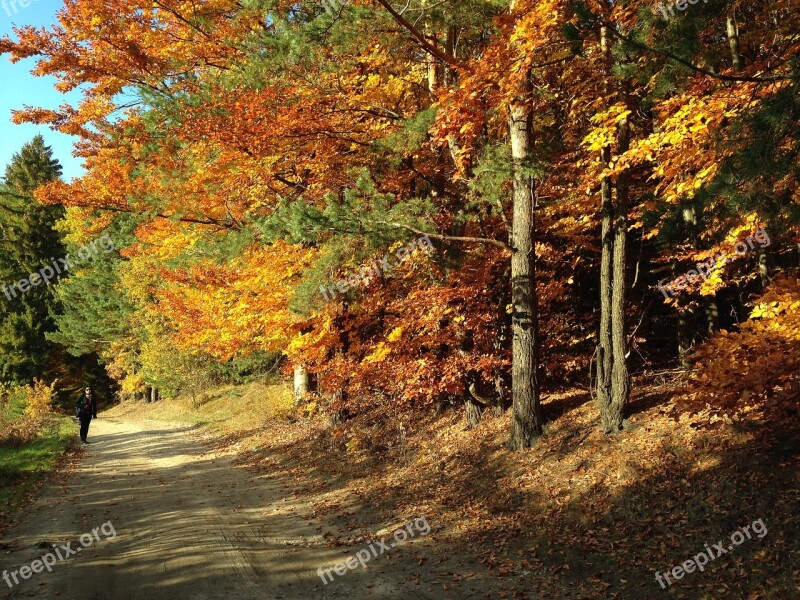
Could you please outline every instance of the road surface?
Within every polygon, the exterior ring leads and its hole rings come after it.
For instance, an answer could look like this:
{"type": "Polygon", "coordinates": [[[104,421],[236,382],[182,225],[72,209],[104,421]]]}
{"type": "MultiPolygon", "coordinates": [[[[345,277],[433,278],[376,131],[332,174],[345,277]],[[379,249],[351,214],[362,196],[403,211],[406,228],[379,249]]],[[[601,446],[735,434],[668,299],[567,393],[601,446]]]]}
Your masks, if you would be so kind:
{"type": "Polygon", "coordinates": [[[20,521],[0,538],[0,571],[9,581],[0,581],[0,598],[63,598],[73,600],[239,600],[333,598],[440,598],[438,587],[419,582],[427,570],[412,560],[406,545],[392,550],[390,556],[378,555],[324,585],[316,570],[333,566],[367,546],[331,548],[313,525],[301,516],[303,500],[286,491],[279,479],[232,466],[232,457],[211,452],[184,426],[155,422],[139,422],[101,418],[92,423],[89,445],[73,470],[54,479],[22,513],[20,521]],[[33,562],[50,553],[49,565],[33,562]]]}

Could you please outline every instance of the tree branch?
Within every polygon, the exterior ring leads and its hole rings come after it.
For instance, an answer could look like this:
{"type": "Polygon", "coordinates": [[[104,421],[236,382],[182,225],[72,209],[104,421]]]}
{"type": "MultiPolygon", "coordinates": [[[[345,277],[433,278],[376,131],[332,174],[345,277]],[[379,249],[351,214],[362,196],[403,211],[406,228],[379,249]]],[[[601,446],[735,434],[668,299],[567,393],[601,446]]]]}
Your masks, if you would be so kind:
{"type": "Polygon", "coordinates": [[[427,236],[431,238],[440,240],[466,243],[487,244],[496,246],[505,249],[510,249],[509,245],[503,241],[489,238],[474,237],[466,236],[451,236],[442,234],[428,233],[408,225],[398,223],[383,221],[374,221],[373,223],[399,229],[403,229],[421,236],[427,236]]]}
{"type": "MultiPolygon", "coordinates": [[[[204,218],[180,217],[173,215],[169,215],[162,213],[157,213],[151,216],[156,218],[203,225],[211,225],[227,229],[239,229],[242,227],[234,223],[228,223],[208,217],[204,218]]],[[[127,209],[119,207],[103,206],[97,206],[86,204],[71,205],[72,207],[94,209],[100,211],[105,211],[121,213],[128,213],[133,214],[137,212],[132,209],[127,209]]]]}
{"type": "Polygon", "coordinates": [[[766,83],[792,79],[788,76],[778,76],[765,78],[749,76],[745,76],[723,75],[695,65],[687,60],[668,51],[657,49],[637,41],[617,31],[616,24],[600,19],[599,23],[606,26],[611,35],[628,43],[642,50],[660,55],[675,61],[696,72],[704,74],[723,81],[766,83]]]}
{"type": "Polygon", "coordinates": [[[425,37],[414,25],[409,22],[399,13],[395,10],[387,0],[377,0],[377,2],[385,8],[391,14],[395,21],[411,33],[414,38],[418,41],[427,52],[433,55],[440,60],[453,67],[463,67],[463,64],[455,58],[448,55],[429,42],[425,37]]]}

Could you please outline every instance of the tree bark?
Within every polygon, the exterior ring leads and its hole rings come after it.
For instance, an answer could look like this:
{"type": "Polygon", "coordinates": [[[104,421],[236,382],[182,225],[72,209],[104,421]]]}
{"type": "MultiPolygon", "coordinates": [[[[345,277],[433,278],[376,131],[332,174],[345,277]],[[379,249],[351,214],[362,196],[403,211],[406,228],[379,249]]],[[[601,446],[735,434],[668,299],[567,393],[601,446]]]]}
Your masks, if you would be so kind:
{"type": "MultiPolygon", "coordinates": [[[[627,364],[627,321],[626,317],[627,297],[626,271],[627,261],[627,245],[629,177],[627,173],[622,173],[618,176],[617,187],[617,198],[615,230],[614,235],[611,312],[612,346],[613,355],[612,368],[612,393],[606,421],[613,432],[622,428],[623,412],[630,398],[630,381],[627,364]]],[[[629,125],[627,120],[618,124],[619,150],[620,155],[629,149],[629,125]]]]}
{"type": "Polygon", "coordinates": [[[737,72],[741,71],[743,67],[742,57],[741,57],[739,41],[738,29],[735,18],[735,8],[731,7],[728,12],[726,18],[726,27],[733,68],[737,72]]]}
{"type": "Polygon", "coordinates": [[[482,419],[482,415],[486,401],[485,399],[481,398],[477,392],[475,384],[471,384],[468,390],[468,394],[465,400],[466,408],[466,415],[468,426],[471,429],[477,427],[480,423],[482,419]]]}
{"type": "Polygon", "coordinates": [[[469,429],[475,429],[480,423],[482,419],[482,409],[480,405],[476,403],[471,399],[467,397],[466,402],[466,415],[469,429]]]}
{"type": "Polygon", "coordinates": [[[716,300],[713,296],[707,299],[705,306],[706,324],[706,330],[709,335],[713,335],[719,331],[719,308],[716,300]]]}
{"type": "Polygon", "coordinates": [[[769,256],[766,247],[762,248],[759,248],[757,252],[759,276],[763,290],[767,287],[770,282],[769,256]]]}
{"type": "Polygon", "coordinates": [[[532,116],[529,108],[520,103],[510,106],[510,135],[514,168],[511,278],[512,288],[512,389],[513,419],[511,432],[510,449],[517,450],[530,447],[541,434],[543,423],[540,406],[540,391],[538,377],[538,306],[535,285],[535,252],[532,233],[534,228],[534,181],[525,171],[531,148],[532,116]]]}
{"type": "Polygon", "coordinates": [[[692,314],[684,310],[678,311],[678,352],[680,364],[683,369],[687,370],[691,368],[691,362],[688,357],[692,347],[692,324],[690,316],[692,314]]]}
{"type": "MultiPolygon", "coordinates": [[[[601,182],[600,190],[601,194],[601,251],[600,274],[600,320],[599,343],[596,356],[597,364],[597,377],[596,390],[601,418],[601,429],[606,433],[610,431],[608,423],[609,419],[607,410],[611,403],[612,390],[611,377],[613,356],[611,323],[612,289],[613,276],[612,269],[612,262],[614,235],[612,227],[613,219],[613,206],[611,180],[604,178],[601,182]]],[[[606,147],[601,150],[601,162],[604,169],[610,165],[611,153],[610,147],[606,147]]]]}
{"type": "MultiPolygon", "coordinates": [[[[627,215],[629,178],[626,172],[618,176],[616,187],[616,207],[613,196],[614,187],[610,178],[605,175],[600,182],[601,206],[600,318],[599,341],[596,354],[597,368],[596,394],[601,420],[601,430],[605,433],[613,433],[622,429],[625,408],[630,398],[630,381],[627,364],[626,313],[627,215]]],[[[629,146],[629,126],[626,119],[618,125],[618,150],[621,155],[629,146]]],[[[611,51],[607,27],[601,27],[601,47],[607,62],[607,78],[611,76],[611,51]]],[[[600,157],[603,170],[611,166],[611,146],[601,148],[600,157]]]]}
{"type": "Polygon", "coordinates": [[[294,397],[296,406],[300,404],[307,393],[309,389],[309,375],[304,365],[297,365],[294,370],[294,397]]]}
{"type": "MultiPolygon", "coordinates": [[[[497,308],[497,315],[496,330],[493,345],[495,353],[501,357],[512,338],[511,327],[511,319],[507,309],[510,302],[508,282],[510,278],[510,265],[506,265],[500,277],[502,282],[499,288],[499,292],[495,301],[497,308]]],[[[507,390],[511,388],[510,374],[505,370],[500,370],[494,378],[494,385],[497,402],[493,409],[494,415],[499,417],[505,413],[509,406],[507,390]]]]}

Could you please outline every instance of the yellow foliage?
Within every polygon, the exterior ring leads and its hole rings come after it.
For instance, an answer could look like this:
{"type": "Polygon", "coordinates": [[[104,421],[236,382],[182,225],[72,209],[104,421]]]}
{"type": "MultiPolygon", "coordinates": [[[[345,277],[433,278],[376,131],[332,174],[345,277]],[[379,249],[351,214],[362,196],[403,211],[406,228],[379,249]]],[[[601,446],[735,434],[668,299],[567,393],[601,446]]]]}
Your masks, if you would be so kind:
{"type": "Polygon", "coordinates": [[[397,341],[402,338],[403,331],[403,327],[397,327],[387,336],[387,340],[391,342],[397,341]]]}
{"type": "Polygon", "coordinates": [[[371,354],[364,358],[364,363],[381,362],[391,353],[391,347],[387,346],[384,342],[379,342],[371,354]]]}
{"type": "Polygon", "coordinates": [[[55,394],[55,386],[58,380],[54,380],[50,386],[46,385],[41,379],[34,379],[33,385],[23,387],[24,398],[26,405],[24,412],[24,417],[37,421],[39,421],[52,412],[52,404],[55,394]]]}
{"type": "Polygon", "coordinates": [[[772,283],[762,298],[755,306],[749,320],[741,324],[740,331],[732,333],[723,331],[708,340],[696,351],[697,369],[694,376],[697,383],[696,392],[692,395],[718,406],[733,405],[744,401],[787,396],[785,391],[797,377],[800,366],[800,280],[793,278],[780,278],[772,283]]]}

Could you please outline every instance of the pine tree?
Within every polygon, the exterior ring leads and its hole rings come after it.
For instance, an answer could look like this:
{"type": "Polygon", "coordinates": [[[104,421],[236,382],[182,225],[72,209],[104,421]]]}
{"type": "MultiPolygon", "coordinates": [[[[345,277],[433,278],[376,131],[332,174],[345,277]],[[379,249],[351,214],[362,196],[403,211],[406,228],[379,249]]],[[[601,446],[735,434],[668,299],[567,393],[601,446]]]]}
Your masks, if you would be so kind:
{"type": "Polygon", "coordinates": [[[131,334],[130,316],[135,309],[125,291],[121,288],[117,268],[120,261],[119,254],[115,253],[99,253],[90,264],[81,269],[81,273],[70,277],[59,283],[57,290],[59,302],[58,311],[51,314],[56,331],[47,335],[47,339],[64,346],[69,354],[78,357],[93,354],[99,355],[113,342],[131,334]]]}
{"type": "Polygon", "coordinates": [[[0,287],[0,303],[4,304],[0,319],[0,381],[25,382],[42,373],[50,348],[44,334],[54,328],[49,313],[55,302],[52,290],[42,281],[23,292],[18,283],[51,262],[51,257],[63,256],[63,246],[54,225],[63,215],[63,208],[40,205],[31,195],[40,185],[58,179],[63,169],[41,136],[37,136],[14,155],[0,187],[0,287]]]}

